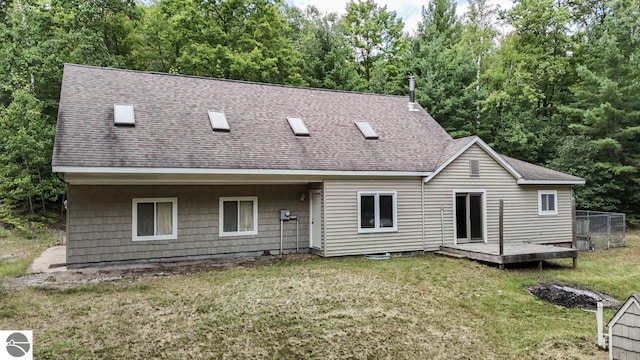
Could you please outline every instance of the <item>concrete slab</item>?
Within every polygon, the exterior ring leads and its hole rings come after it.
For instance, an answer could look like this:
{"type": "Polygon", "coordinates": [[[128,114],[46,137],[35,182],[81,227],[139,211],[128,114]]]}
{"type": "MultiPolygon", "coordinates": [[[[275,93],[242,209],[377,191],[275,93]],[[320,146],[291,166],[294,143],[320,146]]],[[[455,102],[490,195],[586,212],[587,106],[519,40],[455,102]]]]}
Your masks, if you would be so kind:
{"type": "Polygon", "coordinates": [[[66,246],[55,246],[46,249],[40,256],[38,256],[28,268],[26,273],[47,273],[65,271],[67,270],[66,265],[66,246]]]}

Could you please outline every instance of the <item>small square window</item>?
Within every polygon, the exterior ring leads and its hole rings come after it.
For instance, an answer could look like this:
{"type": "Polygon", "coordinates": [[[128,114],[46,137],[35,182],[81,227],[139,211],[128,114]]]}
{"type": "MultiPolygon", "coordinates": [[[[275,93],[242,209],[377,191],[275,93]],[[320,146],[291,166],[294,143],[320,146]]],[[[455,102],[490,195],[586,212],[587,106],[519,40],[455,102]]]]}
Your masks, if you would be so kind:
{"type": "Polygon", "coordinates": [[[122,125],[135,126],[135,120],[134,109],[133,105],[114,104],[114,125],[122,125]]]}
{"type": "Polygon", "coordinates": [[[358,192],[358,232],[362,233],[375,232],[386,232],[397,231],[397,192],[358,192]]]}
{"type": "Polygon", "coordinates": [[[219,207],[220,211],[219,218],[220,227],[219,236],[232,236],[257,235],[257,220],[258,216],[257,209],[257,197],[221,197],[219,207]]]}
{"type": "Polygon", "coordinates": [[[208,111],[209,120],[213,131],[229,132],[230,130],[229,124],[226,118],[225,113],[222,112],[208,111]]]}
{"type": "Polygon", "coordinates": [[[134,241],[147,240],[164,240],[177,239],[177,198],[133,198],[132,220],[133,226],[132,231],[134,241]]]}
{"type": "Polygon", "coordinates": [[[538,211],[539,215],[553,215],[557,214],[557,191],[553,190],[539,190],[538,193],[538,211]]]}

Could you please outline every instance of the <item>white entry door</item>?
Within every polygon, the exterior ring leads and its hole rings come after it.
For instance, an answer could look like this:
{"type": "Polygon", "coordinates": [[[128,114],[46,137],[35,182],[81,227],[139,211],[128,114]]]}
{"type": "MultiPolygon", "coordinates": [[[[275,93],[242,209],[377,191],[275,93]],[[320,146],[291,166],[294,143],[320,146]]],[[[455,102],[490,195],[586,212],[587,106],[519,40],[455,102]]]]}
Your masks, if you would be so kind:
{"type": "Polygon", "coordinates": [[[310,197],[311,201],[310,208],[311,212],[310,237],[310,247],[312,248],[321,249],[322,223],[322,195],[320,191],[312,191],[310,197]]]}

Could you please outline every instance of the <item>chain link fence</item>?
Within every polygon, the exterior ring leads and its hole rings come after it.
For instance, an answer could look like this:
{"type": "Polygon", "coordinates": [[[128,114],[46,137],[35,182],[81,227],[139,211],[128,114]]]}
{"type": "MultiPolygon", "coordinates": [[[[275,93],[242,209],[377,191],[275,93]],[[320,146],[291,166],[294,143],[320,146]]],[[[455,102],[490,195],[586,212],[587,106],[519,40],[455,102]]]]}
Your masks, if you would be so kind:
{"type": "Polygon", "coordinates": [[[576,210],[576,233],[579,250],[585,250],[606,249],[612,247],[624,246],[626,233],[626,215],[622,213],[604,212],[584,210],[576,210]]]}

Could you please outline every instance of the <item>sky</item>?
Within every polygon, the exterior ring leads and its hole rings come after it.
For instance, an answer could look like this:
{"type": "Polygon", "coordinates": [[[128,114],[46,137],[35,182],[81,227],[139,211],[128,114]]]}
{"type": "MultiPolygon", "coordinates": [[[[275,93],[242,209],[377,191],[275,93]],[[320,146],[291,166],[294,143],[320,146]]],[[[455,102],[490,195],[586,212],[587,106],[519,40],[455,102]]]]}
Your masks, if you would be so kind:
{"type": "MultiPolygon", "coordinates": [[[[421,9],[428,4],[429,0],[373,0],[381,6],[387,6],[387,10],[395,11],[398,17],[402,18],[405,24],[405,31],[411,34],[416,30],[418,24],[421,19],[421,9]]],[[[334,12],[344,15],[347,0],[285,0],[291,4],[303,8],[309,5],[313,5],[323,13],[334,12]]],[[[489,0],[489,4],[497,5],[504,9],[510,9],[513,5],[513,0],[489,0]]],[[[457,12],[460,16],[468,10],[467,0],[458,0],[457,12]]]]}

